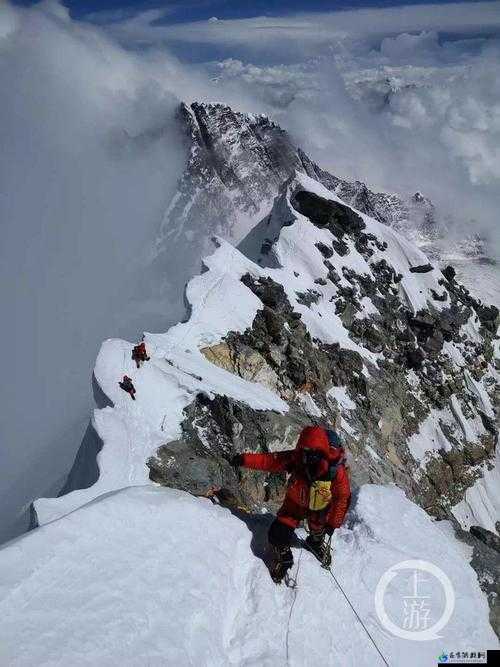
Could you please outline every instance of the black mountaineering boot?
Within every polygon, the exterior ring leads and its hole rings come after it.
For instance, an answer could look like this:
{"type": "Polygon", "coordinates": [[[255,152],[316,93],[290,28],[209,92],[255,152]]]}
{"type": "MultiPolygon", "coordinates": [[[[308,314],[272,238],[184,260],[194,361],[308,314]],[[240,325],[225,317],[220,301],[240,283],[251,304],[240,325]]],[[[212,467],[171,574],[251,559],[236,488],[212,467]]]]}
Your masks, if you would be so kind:
{"type": "Polygon", "coordinates": [[[293,565],[293,555],[290,548],[286,546],[272,546],[273,560],[270,567],[270,573],[272,578],[275,583],[280,583],[286,575],[288,571],[293,565]]]}
{"type": "Polygon", "coordinates": [[[331,564],[331,552],[329,543],[324,538],[324,534],[316,535],[311,534],[306,538],[305,543],[309,551],[311,551],[320,562],[324,568],[328,568],[331,564]]]}

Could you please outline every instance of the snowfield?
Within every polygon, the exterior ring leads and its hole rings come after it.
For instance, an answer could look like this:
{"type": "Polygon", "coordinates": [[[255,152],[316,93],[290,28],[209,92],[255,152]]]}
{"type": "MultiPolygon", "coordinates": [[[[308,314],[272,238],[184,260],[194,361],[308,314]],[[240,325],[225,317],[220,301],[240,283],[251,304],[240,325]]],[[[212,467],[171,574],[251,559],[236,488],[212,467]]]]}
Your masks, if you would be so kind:
{"type": "MultiPolygon", "coordinates": [[[[174,665],[203,667],[340,665],[344,667],[373,667],[384,663],[331,578],[308,552],[294,548],[297,589],[274,586],[262,560],[253,553],[265,540],[268,516],[247,518],[248,525],[225,509],[176,490],[145,486],[126,489],[106,496],[5,546],[0,552],[0,617],[0,664],[11,667],[78,666],[108,667],[122,665],[133,667],[174,665]]],[[[364,485],[352,505],[345,526],[334,534],[334,573],[391,667],[433,665],[443,649],[474,650],[499,647],[488,621],[488,607],[462,546],[395,487],[364,485]],[[455,610],[440,639],[424,642],[398,639],[382,628],[374,609],[374,592],[379,579],[386,569],[406,559],[424,559],[442,568],[453,584],[456,598],[455,610]]],[[[386,591],[385,606],[392,619],[400,618],[408,580],[400,579],[386,591]]],[[[438,583],[429,592],[439,599],[438,583]]]]}

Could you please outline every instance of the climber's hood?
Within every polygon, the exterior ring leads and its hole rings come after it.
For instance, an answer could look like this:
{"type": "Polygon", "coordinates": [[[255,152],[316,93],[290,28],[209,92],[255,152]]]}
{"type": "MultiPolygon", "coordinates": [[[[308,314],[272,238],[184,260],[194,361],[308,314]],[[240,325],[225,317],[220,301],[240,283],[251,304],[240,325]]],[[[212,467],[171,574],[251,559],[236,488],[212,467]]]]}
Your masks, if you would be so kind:
{"type": "Polygon", "coordinates": [[[311,426],[303,428],[298,441],[296,447],[297,450],[312,449],[320,451],[326,458],[330,458],[330,445],[324,429],[316,426],[311,426]]]}

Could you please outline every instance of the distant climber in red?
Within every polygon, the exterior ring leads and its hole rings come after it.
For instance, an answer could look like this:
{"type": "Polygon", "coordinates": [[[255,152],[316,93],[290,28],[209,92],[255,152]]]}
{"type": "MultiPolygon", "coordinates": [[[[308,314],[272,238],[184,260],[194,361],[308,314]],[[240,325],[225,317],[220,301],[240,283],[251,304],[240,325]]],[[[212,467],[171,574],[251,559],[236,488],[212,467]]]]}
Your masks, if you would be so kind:
{"type": "Polygon", "coordinates": [[[145,343],[141,342],[140,344],[135,345],[132,351],[132,360],[134,360],[138,369],[142,365],[140,364],[151,359],[147,354],[145,343]]]}
{"type": "Polygon", "coordinates": [[[122,381],[118,383],[122,390],[129,394],[131,396],[132,400],[135,400],[135,396],[136,390],[132,382],[131,378],[126,375],[125,374],[122,381]]]}
{"type": "Polygon", "coordinates": [[[345,464],[345,455],[338,433],[315,426],[310,426],[303,429],[295,449],[272,453],[244,453],[236,455],[232,461],[234,465],[259,470],[274,472],[286,472],[290,474],[285,499],[276,517],[269,530],[268,539],[273,551],[274,561],[271,567],[271,575],[276,582],[280,582],[293,564],[293,557],[290,546],[294,531],[303,519],[307,520],[309,535],[306,540],[306,545],[325,566],[329,566],[331,561],[330,549],[325,537],[342,525],[350,500],[350,486],[348,474],[345,464]]]}

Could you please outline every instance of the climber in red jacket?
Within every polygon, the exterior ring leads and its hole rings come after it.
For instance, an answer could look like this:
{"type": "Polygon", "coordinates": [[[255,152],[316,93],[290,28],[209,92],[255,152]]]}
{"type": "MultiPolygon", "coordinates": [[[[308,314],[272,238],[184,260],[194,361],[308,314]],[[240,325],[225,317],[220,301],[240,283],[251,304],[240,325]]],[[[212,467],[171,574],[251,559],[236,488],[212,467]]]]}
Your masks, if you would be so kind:
{"type": "Polygon", "coordinates": [[[137,368],[140,368],[142,362],[151,360],[147,353],[145,342],[142,342],[136,345],[135,345],[132,351],[132,360],[134,360],[136,364],[137,368]]]}
{"type": "Polygon", "coordinates": [[[268,538],[274,553],[274,561],[271,567],[271,575],[275,581],[280,582],[293,564],[293,557],[290,546],[294,531],[302,520],[306,519],[310,533],[306,540],[307,546],[325,566],[329,566],[331,561],[329,545],[325,541],[325,535],[331,535],[335,529],[342,525],[350,500],[350,487],[348,475],[345,465],[345,455],[338,436],[335,432],[315,426],[303,428],[295,449],[273,453],[245,453],[236,455],[232,460],[235,465],[253,469],[274,472],[285,472],[290,474],[285,499],[269,531],[268,538]]]}
{"type": "Polygon", "coordinates": [[[131,378],[124,374],[122,381],[118,383],[121,389],[127,393],[131,396],[132,400],[136,401],[135,397],[136,391],[131,378]]]}

